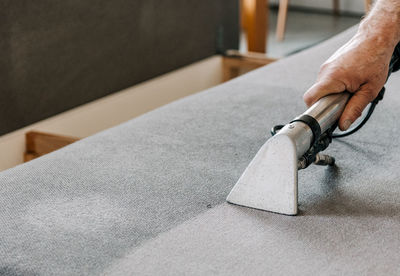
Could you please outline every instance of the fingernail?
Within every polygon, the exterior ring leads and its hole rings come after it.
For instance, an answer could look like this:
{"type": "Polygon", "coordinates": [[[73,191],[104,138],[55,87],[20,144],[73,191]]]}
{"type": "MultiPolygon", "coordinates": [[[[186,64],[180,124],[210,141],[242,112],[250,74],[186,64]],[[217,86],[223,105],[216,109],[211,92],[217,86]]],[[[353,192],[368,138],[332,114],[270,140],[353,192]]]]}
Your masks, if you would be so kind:
{"type": "Polygon", "coordinates": [[[346,130],[349,128],[352,123],[352,121],[348,119],[349,120],[345,120],[343,124],[343,129],[346,130]]]}

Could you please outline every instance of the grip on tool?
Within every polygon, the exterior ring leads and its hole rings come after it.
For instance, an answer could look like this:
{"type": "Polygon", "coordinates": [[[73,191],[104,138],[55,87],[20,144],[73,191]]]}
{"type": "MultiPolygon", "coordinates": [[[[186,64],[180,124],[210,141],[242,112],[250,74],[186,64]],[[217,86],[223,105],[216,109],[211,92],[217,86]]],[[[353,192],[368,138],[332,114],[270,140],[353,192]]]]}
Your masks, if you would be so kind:
{"type": "Polygon", "coordinates": [[[290,123],[297,122],[302,122],[309,126],[313,134],[313,139],[311,145],[312,145],[318,140],[321,135],[321,129],[320,125],[316,119],[311,116],[307,115],[308,114],[304,114],[300,116],[291,121],[290,123]]]}

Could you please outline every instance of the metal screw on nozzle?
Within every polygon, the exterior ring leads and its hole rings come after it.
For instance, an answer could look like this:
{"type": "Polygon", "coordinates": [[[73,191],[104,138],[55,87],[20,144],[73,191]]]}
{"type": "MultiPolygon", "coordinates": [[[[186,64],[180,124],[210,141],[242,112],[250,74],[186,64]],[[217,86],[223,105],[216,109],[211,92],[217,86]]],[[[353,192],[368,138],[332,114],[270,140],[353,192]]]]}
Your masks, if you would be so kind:
{"type": "Polygon", "coordinates": [[[314,162],[312,162],[316,165],[328,166],[327,165],[331,166],[335,165],[335,158],[331,156],[324,154],[317,154],[314,162]]]}
{"type": "MultiPolygon", "coordinates": [[[[324,154],[316,154],[315,157],[313,164],[323,166],[331,166],[335,165],[335,158],[331,156],[324,154]]],[[[307,162],[307,158],[305,158],[304,156],[300,158],[297,163],[298,170],[301,170],[307,168],[309,163],[307,162]]]]}

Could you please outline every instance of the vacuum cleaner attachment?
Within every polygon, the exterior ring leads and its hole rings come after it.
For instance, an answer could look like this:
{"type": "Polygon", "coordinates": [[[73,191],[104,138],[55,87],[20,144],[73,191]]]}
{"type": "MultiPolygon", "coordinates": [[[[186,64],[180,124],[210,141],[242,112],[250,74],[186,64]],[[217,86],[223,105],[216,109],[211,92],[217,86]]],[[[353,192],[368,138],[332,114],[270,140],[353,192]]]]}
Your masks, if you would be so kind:
{"type": "Polygon", "coordinates": [[[249,165],[228,196],[226,201],[239,205],[289,215],[297,214],[297,178],[298,169],[304,169],[314,162],[324,165],[334,165],[334,158],[319,154],[319,152],[327,148],[332,139],[332,132],[350,96],[349,92],[329,95],[321,99],[300,116],[285,126],[275,135],[264,144],[249,165]]]}
{"type": "MultiPolygon", "coordinates": [[[[261,148],[246,169],[227,197],[227,201],[232,204],[288,215],[296,215],[298,211],[297,196],[298,170],[307,168],[310,164],[323,165],[334,165],[336,161],[333,157],[319,153],[327,148],[334,138],[344,137],[354,133],[364,125],[372,114],[376,105],[383,97],[385,91],[383,87],[377,98],[372,102],[367,114],[358,126],[344,133],[338,134],[333,134],[339,119],[351,94],[347,92],[332,94],[322,98],[301,115],[285,126],[276,126],[270,131],[273,135],[261,148]]],[[[392,71],[397,71],[400,66],[400,43],[395,48],[389,67],[388,78],[392,71]]]]}

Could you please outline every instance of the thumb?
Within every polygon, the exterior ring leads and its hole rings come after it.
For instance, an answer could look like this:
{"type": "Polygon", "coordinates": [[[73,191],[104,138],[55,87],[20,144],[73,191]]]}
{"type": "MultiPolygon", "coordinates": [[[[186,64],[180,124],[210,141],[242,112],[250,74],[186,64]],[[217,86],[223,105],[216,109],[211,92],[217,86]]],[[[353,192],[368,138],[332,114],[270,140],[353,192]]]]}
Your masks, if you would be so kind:
{"type": "Polygon", "coordinates": [[[363,111],[370,102],[373,101],[377,94],[378,93],[374,93],[375,89],[371,89],[368,85],[363,85],[350,99],[347,104],[339,120],[339,128],[343,131],[347,130],[354,121],[361,116],[363,111]]]}
{"type": "Polygon", "coordinates": [[[346,86],[343,82],[335,80],[330,80],[332,79],[326,80],[327,79],[319,81],[318,81],[310,88],[308,90],[303,96],[303,99],[307,106],[311,106],[313,104],[321,98],[329,94],[342,92],[346,90],[346,86]]]}

